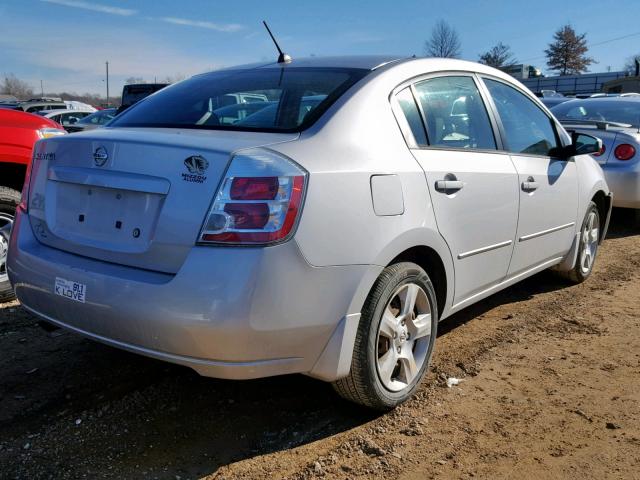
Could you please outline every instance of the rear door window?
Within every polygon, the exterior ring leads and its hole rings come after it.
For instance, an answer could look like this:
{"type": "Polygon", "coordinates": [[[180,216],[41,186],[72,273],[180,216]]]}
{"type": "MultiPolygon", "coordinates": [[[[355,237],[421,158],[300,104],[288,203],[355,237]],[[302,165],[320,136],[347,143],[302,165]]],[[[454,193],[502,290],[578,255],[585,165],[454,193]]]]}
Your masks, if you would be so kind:
{"type": "Polygon", "coordinates": [[[549,156],[552,149],[558,146],[557,135],[552,120],[528,97],[514,88],[504,83],[489,79],[483,79],[494,102],[501,121],[505,136],[505,145],[509,152],[536,155],[549,156]]]}
{"type": "Polygon", "coordinates": [[[429,145],[437,147],[471,149],[493,150],[497,148],[492,126],[485,106],[473,78],[468,76],[447,76],[428,79],[415,84],[415,91],[424,115],[429,145]]]}

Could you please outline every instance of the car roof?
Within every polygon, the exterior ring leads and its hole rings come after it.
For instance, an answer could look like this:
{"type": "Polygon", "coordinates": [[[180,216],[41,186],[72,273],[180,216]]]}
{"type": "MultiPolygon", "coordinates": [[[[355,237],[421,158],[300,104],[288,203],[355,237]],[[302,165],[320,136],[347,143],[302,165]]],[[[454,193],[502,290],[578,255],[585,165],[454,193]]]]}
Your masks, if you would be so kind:
{"type": "Polygon", "coordinates": [[[623,97],[619,96],[613,96],[611,97],[607,96],[605,97],[599,97],[579,98],[568,100],[573,104],[580,102],[584,102],[590,104],[596,104],[613,103],[611,102],[620,103],[640,103],[640,96],[627,96],[623,97]]]}
{"type": "Polygon", "coordinates": [[[400,61],[409,58],[397,55],[354,55],[350,56],[319,56],[295,58],[289,63],[268,62],[254,63],[229,67],[221,70],[269,69],[272,68],[304,68],[308,67],[319,68],[347,68],[356,69],[373,70],[389,63],[400,61]]]}
{"type": "MultiPolygon", "coordinates": [[[[395,70],[403,66],[407,67],[406,71],[419,70],[423,73],[442,71],[465,71],[491,75],[513,83],[521,85],[514,77],[497,69],[475,62],[445,58],[390,55],[354,55],[350,56],[307,57],[295,58],[289,63],[279,63],[275,62],[250,64],[230,67],[217,71],[238,71],[252,69],[279,69],[284,68],[288,69],[303,68],[344,68],[374,71],[384,71],[395,70]]],[[[195,76],[211,74],[216,71],[200,74],[195,76]]]]}
{"type": "Polygon", "coordinates": [[[84,108],[76,108],[72,109],[44,109],[37,112],[37,113],[45,115],[45,116],[50,115],[55,115],[67,113],[94,113],[94,111],[87,108],[83,109],[84,108]]]}

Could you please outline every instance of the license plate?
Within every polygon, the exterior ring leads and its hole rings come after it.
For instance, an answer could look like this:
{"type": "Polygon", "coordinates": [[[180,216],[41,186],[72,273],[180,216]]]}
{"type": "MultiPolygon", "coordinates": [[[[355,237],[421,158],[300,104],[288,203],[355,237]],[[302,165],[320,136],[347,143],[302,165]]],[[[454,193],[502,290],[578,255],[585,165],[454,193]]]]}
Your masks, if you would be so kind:
{"type": "Polygon", "coordinates": [[[64,297],[78,302],[85,303],[86,285],[76,282],[71,281],[58,277],[57,277],[55,281],[55,286],[54,290],[56,295],[59,295],[64,297]]]}

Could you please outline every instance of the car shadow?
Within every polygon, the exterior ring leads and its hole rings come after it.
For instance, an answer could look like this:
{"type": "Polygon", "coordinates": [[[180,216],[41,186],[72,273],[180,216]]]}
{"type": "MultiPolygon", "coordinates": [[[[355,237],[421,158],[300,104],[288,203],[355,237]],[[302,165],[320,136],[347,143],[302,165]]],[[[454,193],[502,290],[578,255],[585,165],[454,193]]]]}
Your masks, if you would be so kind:
{"type": "MultiPolygon", "coordinates": [[[[528,300],[539,294],[555,291],[568,287],[571,283],[549,270],[545,270],[489,297],[454,314],[443,321],[438,328],[438,336],[445,335],[461,325],[488,312],[498,306],[528,300]]],[[[607,238],[622,238],[640,234],[640,227],[635,222],[634,212],[628,209],[614,209],[611,218],[607,238]]]]}
{"type": "Polygon", "coordinates": [[[17,305],[0,309],[0,395],[3,405],[0,416],[0,470],[12,478],[28,478],[30,471],[15,454],[28,442],[39,471],[58,477],[63,467],[71,478],[83,476],[121,478],[141,477],[196,478],[217,472],[221,467],[243,459],[289,449],[346,431],[375,419],[380,413],[367,410],[340,399],[328,384],[300,375],[293,375],[238,382],[204,378],[187,368],[135,355],[94,342],[63,330],[46,331],[23,309],[17,305]]]}
{"type": "Polygon", "coordinates": [[[528,300],[539,294],[551,292],[565,288],[571,285],[571,283],[550,271],[545,270],[489,297],[462,310],[452,315],[441,322],[438,327],[438,336],[442,336],[446,335],[460,326],[486,313],[499,306],[528,300]]]}
{"type": "Polygon", "coordinates": [[[640,213],[637,213],[634,209],[613,208],[610,223],[606,238],[622,238],[636,235],[640,235],[640,213]]]}

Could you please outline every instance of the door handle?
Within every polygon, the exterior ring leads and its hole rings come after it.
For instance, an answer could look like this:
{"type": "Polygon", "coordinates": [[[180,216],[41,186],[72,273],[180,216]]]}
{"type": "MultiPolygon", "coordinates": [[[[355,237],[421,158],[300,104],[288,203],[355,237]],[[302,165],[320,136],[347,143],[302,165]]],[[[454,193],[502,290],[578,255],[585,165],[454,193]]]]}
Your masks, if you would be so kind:
{"type": "Polygon", "coordinates": [[[443,180],[436,181],[435,185],[435,189],[440,192],[447,193],[447,194],[454,193],[460,190],[464,187],[464,182],[457,180],[457,177],[453,174],[447,174],[443,180]]]}
{"type": "Polygon", "coordinates": [[[523,191],[528,192],[532,192],[538,189],[539,185],[532,176],[529,176],[526,181],[522,182],[521,187],[523,191]]]}

